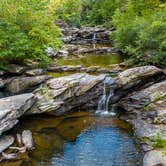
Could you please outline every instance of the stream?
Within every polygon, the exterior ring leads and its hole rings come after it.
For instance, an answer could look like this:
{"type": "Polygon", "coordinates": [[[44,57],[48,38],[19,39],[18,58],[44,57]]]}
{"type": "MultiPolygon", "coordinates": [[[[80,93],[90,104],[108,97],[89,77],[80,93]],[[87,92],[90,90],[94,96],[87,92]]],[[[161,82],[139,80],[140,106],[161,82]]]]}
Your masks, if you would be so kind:
{"type": "MultiPolygon", "coordinates": [[[[142,158],[140,151],[135,142],[134,139],[131,126],[127,123],[121,120],[119,120],[117,116],[113,116],[109,113],[109,100],[113,94],[110,84],[110,89],[109,94],[105,94],[105,85],[104,83],[103,91],[103,95],[99,102],[97,113],[98,114],[80,110],[76,110],[76,112],[57,117],[49,115],[42,115],[30,116],[21,118],[18,124],[11,130],[6,133],[15,135],[22,132],[24,130],[32,130],[35,145],[35,149],[20,155],[17,160],[9,162],[2,162],[0,165],[5,166],[139,166],[142,158]],[[111,115],[111,116],[103,116],[102,111],[104,111],[104,115],[107,114],[111,115]]],[[[61,65],[82,65],[83,67],[98,66],[109,68],[111,64],[115,64],[123,62],[123,58],[117,54],[102,54],[101,56],[94,54],[89,54],[83,57],[71,56],[66,59],[59,59],[55,61],[56,64],[61,65]]],[[[67,72],[59,73],[53,72],[48,74],[57,77],[63,76],[71,74],[71,72],[67,72]]]]}

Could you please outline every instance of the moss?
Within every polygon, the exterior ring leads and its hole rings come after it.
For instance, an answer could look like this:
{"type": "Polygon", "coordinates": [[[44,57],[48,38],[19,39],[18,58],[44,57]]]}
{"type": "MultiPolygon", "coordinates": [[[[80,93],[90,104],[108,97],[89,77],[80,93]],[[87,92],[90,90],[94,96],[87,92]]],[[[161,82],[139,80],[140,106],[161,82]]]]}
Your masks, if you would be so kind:
{"type": "Polygon", "coordinates": [[[43,86],[40,91],[41,91],[41,92],[45,97],[48,101],[49,99],[50,101],[51,95],[49,92],[49,87],[45,86],[43,86]]]}
{"type": "Polygon", "coordinates": [[[145,112],[146,111],[150,111],[152,108],[152,106],[150,104],[144,107],[145,112]]]}
{"type": "Polygon", "coordinates": [[[162,99],[166,97],[166,94],[161,92],[156,92],[153,96],[153,101],[155,102],[162,99]]]}

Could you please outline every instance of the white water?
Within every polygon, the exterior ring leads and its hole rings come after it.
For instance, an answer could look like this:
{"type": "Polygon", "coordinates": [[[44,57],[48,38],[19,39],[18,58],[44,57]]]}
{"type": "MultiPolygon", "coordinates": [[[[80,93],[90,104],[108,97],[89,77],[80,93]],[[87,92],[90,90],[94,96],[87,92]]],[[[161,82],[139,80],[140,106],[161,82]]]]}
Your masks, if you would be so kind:
{"type": "Polygon", "coordinates": [[[114,79],[110,77],[106,77],[105,81],[104,79],[103,94],[100,100],[99,99],[98,108],[96,112],[96,113],[100,115],[104,115],[108,116],[108,115],[112,116],[115,115],[115,111],[114,113],[113,110],[109,110],[109,102],[111,98],[114,94],[114,79]],[[109,88],[109,93],[107,93],[107,88],[109,88]]]}

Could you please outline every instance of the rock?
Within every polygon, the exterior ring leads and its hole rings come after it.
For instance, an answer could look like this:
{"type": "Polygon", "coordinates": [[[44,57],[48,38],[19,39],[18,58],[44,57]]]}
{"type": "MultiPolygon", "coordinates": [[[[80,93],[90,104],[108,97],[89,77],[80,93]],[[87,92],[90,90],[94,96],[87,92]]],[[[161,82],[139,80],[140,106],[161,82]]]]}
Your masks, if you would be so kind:
{"type": "Polygon", "coordinates": [[[26,148],[29,150],[33,149],[34,145],[32,133],[30,130],[24,130],[22,133],[22,141],[26,148]]]}
{"type": "Polygon", "coordinates": [[[59,115],[78,107],[85,105],[93,107],[97,105],[98,99],[102,93],[102,83],[106,76],[105,75],[93,76],[83,73],[81,74],[75,74],[68,76],[57,78],[52,79],[46,82],[45,85],[36,90],[34,93],[38,100],[37,102],[32,109],[27,112],[27,114],[38,113],[47,113],[59,115]]]}
{"type": "Polygon", "coordinates": [[[119,106],[126,110],[128,114],[132,114],[131,123],[133,124],[137,137],[142,138],[146,137],[147,138],[153,139],[159,132],[162,132],[164,138],[166,139],[166,128],[164,124],[166,124],[166,81],[162,81],[158,83],[157,83],[139,91],[134,92],[130,94],[124,98],[119,102],[119,106]]]}
{"type": "Polygon", "coordinates": [[[34,61],[31,59],[27,59],[25,62],[27,67],[29,67],[31,69],[37,68],[40,64],[39,62],[34,61]]]}
{"type": "Polygon", "coordinates": [[[1,70],[0,71],[0,76],[3,76],[5,73],[5,71],[1,70]]]}
{"type": "Polygon", "coordinates": [[[57,57],[67,57],[69,53],[67,50],[59,50],[57,55],[59,56],[57,57]]]}
{"type": "MultiPolygon", "coordinates": [[[[164,99],[166,96],[166,80],[161,82],[160,82],[148,87],[149,88],[142,89],[142,90],[137,92],[137,91],[130,94],[126,97],[120,101],[120,105],[125,109],[129,111],[131,111],[135,109],[142,109],[146,106],[147,106],[151,103],[155,103],[161,99],[164,99]]],[[[165,107],[164,102],[162,107],[160,110],[163,108],[163,112],[165,107]]],[[[161,103],[158,103],[158,107],[160,104],[161,103]]],[[[157,107],[157,104],[156,105],[157,107]]]]}
{"type": "Polygon", "coordinates": [[[112,103],[116,103],[118,101],[123,97],[124,97],[128,94],[134,91],[144,87],[148,87],[148,86],[160,81],[166,79],[166,76],[162,70],[154,66],[145,66],[141,67],[137,67],[126,70],[118,74],[118,75],[117,79],[116,77],[117,87],[114,92],[114,95],[111,100],[112,103]]]}
{"type": "Polygon", "coordinates": [[[14,94],[26,91],[27,90],[31,89],[36,86],[42,83],[51,78],[52,77],[44,75],[42,76],[26,77],[17,77],[10,79],[11,80],[7,83],[6,88],[6,90],[11,93],[15,93],[14,94]]]}
{"type": "Polygon", "coordinates": [[[44,69],[34,69],[32,70],[27,70],[25,74],[28,76],[35,76],[42,75],[46,73],[46,70],[44,69]]]}
{"type": "Polygon", "coordinates": [[[17,154],[15,153],[5,154],[7,153],[2,152],[2,156],[1,160],[12,160],[17,158],[17,154]]]}
{"type": "Polygon", "coordinates": [[[118,84],[124,87],[122,88],[125,89],[123,88],[127,89],[132,88],[134,86],[138,84],[142,81],[144,81],[149,78],[152,77],[153,77],[157,75],[159,76],[159,74],[163,74],[164,75],[163,71],[158,68],[154,66],[145,66],[141,67],[137,67],[126,70],[125,71],[120,73],[118,76],[118,84]]]}
{"type": "Polygon", "coordinates": [[[76,51],[81,47],[78,45],[66,44],[65,46],[67,51],[71,54],[75,51],[76,51]]]}
{"type": "Polygon", "coordinates": [[[57,50],[56,52],[53,48],[49,47],[45,50],[45,51],[49,57],[57,57],[57,50]]]}
{"type": "Polygon", "coordinates": [[[62,41],[65,43],[80,44],[85,44],[92,43],[92,40],[94,36],[94,33],[96,36],[96,41],[99,43],[109,43],[111,42],[110,37],[110,33],[111,35],[112,31],[113,30],[99,27],[83,27],[79,29],[74,27],[66,26],[65,26],[61,28],[61,30],[64,35],[64,37],[62,37],[62,41]]]}
{"type": "Polygon", "coordinates": [[[146,153],[143,159],[143,166],[166,166],[166,151],[162,150],[152,150],[154,151],[150,151],[146,153]]]}
{"type": "Polygon", "coordinates": [[[72,54],[76,55],[83,54],[94,53],[98,54],[105,53],[118,53],[119,51],[119,50],[113,47],[101,47],[97,48],[81,48],[77,50],[72,52],[72,54]]]}
{"type": "Polygon", "coordinates": [[[71,42],[73,37],[71,36],[64,36],[66,37],[62,37],[61,40],[65,43],[70,43],[71,42]]]}
{"type": "Polygon", "coordinates": [[[18,123],[18,118],[24,114],[27,110],[31,108],[35,101],[35,96],[31,93],[27,93],[29,94],[25,94],[13,96],[0,99],[0,134],[10,129],[15,125],[18,123]]]}
{"type": "Polygon", "coordinates": [[[5,81],[4,80],[0,78],[0,88],[3,88],[5,85],[5,81]]]}
{"type": "Polygon", "coordinates": [[[5,136],[1,136],[0,141],[0,153],[1,153],[5,150],[9,148],[9,146],[11,146],[14,142],[14,137],[10,136],[7,136],[3,135],[5,136]]]}
{"type": "Polygon", "coordinates": [[[10,64],[7,68],[7,72],[11,73],[12,74],[23,74],[25,72],[26,68],[26,67],[14,64],[10,64]]]}
{"type": "Polygon", "coordinates": [[[101,66],[91,66],[87,68],[87,72],[89,73],[93,73],[97,71],[100,67],[101,66]]]}
{"type": "Polygon", "coordinates": [[[70,71],[75,72],[73,71],[78,72],[81,70],[82,66],[83,65],[78,65],[74,66],[53,66],[48,68],[47,70],[51,72],[72,72],[70,71]]]}

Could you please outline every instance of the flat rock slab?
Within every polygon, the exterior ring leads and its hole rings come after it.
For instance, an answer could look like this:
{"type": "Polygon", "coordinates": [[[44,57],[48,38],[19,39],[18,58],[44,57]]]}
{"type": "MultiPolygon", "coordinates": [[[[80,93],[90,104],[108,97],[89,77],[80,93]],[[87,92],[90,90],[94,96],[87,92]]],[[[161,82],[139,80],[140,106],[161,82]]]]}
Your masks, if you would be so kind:
{"type": "MultiPolygon", "coordinates": [[[[48,80],[44,85],[34,92],[34,93],[37,98],[37,102],[32,109],[26,112],[30,114],[35,113],[55,113],[59,112],[59,114],[65,113],[67,111],[85,104],[90,103],[95,99],[96,99],[100,96],[102,91],[98,92],[102,89],[101,83],[102,85],[104,78],[105,80],[106,75],[92,76],[85,73],[80,74],[79,72],[79,74],[75,74],[68,76],[52,79],[48,80]]],[[[96,102],[95,105],[97,104],[96,102]]]]}
{"type": "Polygon", "coordinates": [[[163,73],[164,75],[164,72],[160,69],[154,66],[144,66],[142,67],[137,67],[126,70],[123,72],[122,72],[118,75],[118,79],[117,80],[119,81],[117,81],[120,86],[123,86],[127,88],[130,88],[138,84],[142,81],[145,81],[147,78],[155,76],[155,75],[163,73]]]}
{"type": "Polygon", "coordinates": [[[27,110],[31,108],[35,101],[35,96],[31,93],[27,93],[29,94],[24,94],[8,97],[0,99],[0,133],[1,133],[12,128],[18,121],[18,118],[24,114],[27,110]]]}
{"type": "Polygon", "coordinates": [[[10,136],[2,136],[0,139],[0,153],[1,153],[14,143],[14,137],[10,136]]]}

